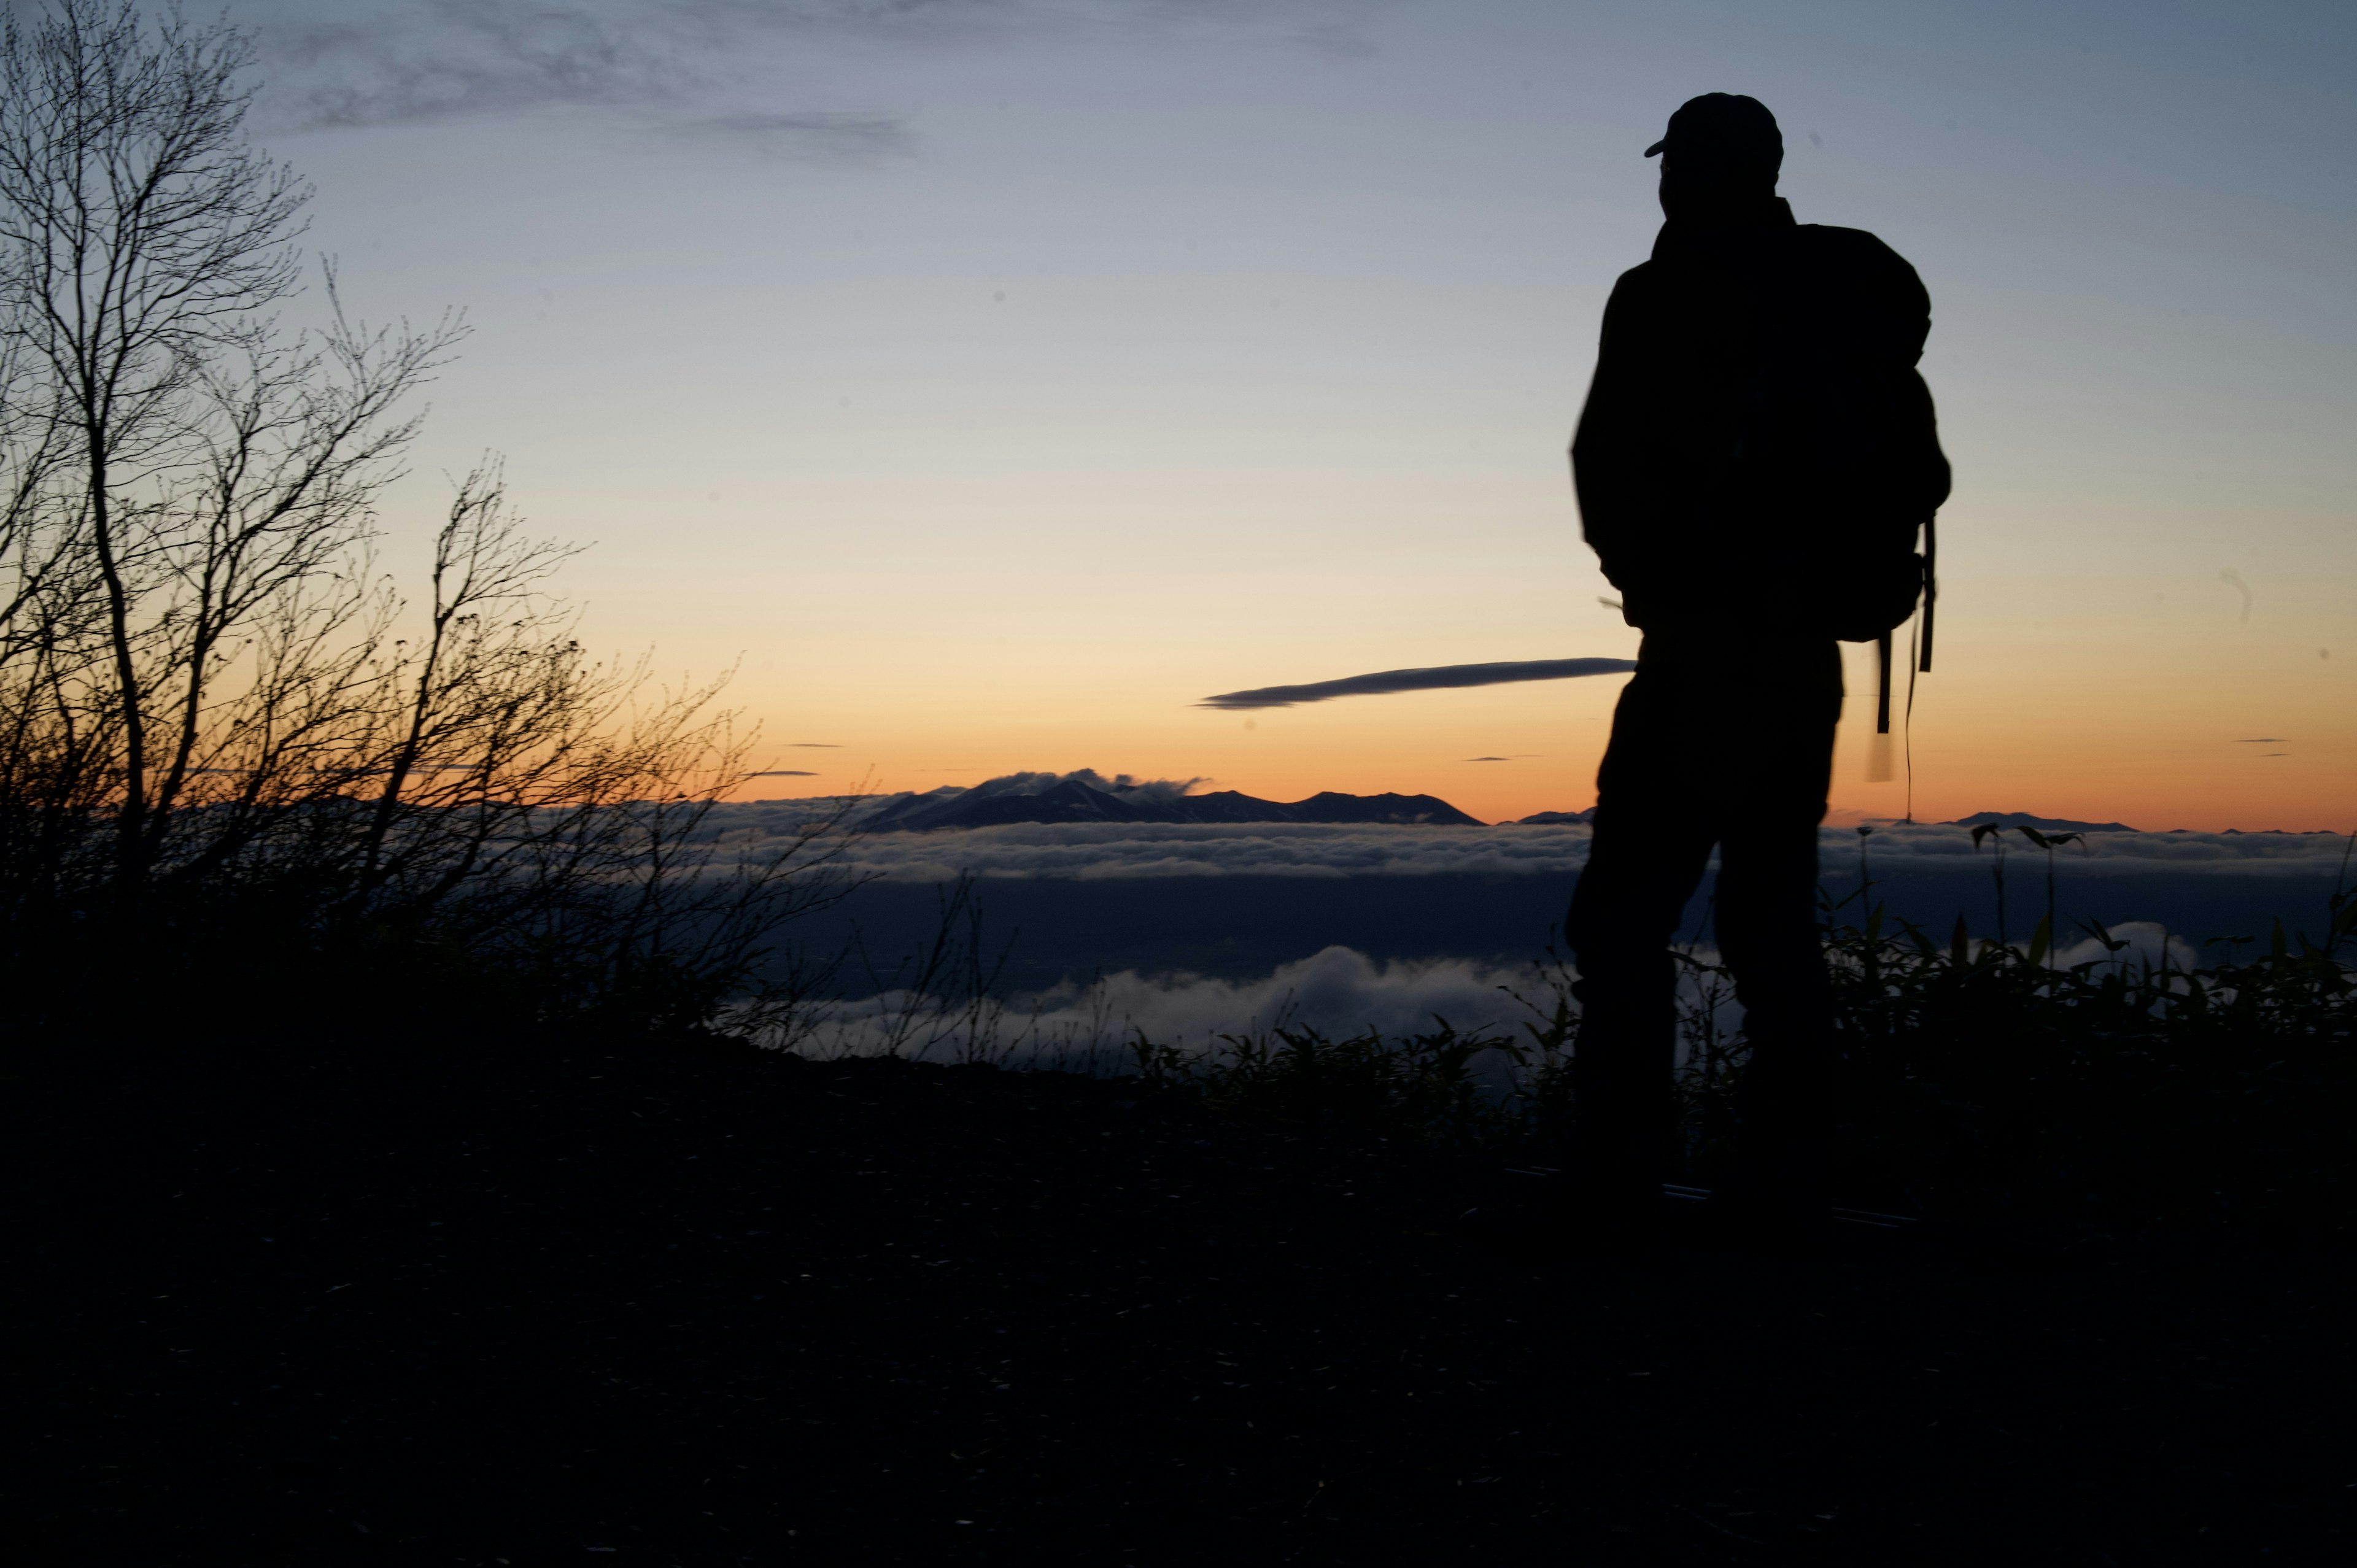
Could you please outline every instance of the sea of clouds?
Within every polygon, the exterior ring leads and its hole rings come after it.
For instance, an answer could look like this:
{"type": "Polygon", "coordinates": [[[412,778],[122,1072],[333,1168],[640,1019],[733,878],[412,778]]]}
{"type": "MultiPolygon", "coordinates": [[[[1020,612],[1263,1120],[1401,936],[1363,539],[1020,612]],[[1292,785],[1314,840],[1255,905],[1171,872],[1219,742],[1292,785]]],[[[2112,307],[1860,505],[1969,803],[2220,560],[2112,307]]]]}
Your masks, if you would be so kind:
{"type": "Polygon", "coordinates": [[[1536,1014],[1508,993],[1514,990],[1539,1004],[1551,1001],[1543,974],[1457,960],[1375,961],[1354,950],[1334,945],[1256,980],[1239,982],[1185,973],[1149,975],[1126,971],[1084,984],[1070,983],[981,1006],[900,991],[818,1006],[795,1023],[789,1044],[809,1054],[828,1056],[893,1051],[931,1059],[985,1058],[1094,1067],[1123,1060],[1129,1042],[1141,1038],[1192,1052],[1211,1048],[1222,1035],[1252,1036],[1280,1028],[1308,1028],[1336,1038],[1372,1031],[1395,1036],[1435,1029],[1441,1019],[1463,1032],[1508,1031],[1536,1014]]]}
{"type": "MultiPolygon", "coordinates": [[[[1146,975],[1132,972],[996,1001],[945,1000],[902,990],[813,1007],[771,1043],[821,1057],[892,1053],[939,1060],[980,1059],[1103,1070],[1125,1064],[1131,1042],[1142,1039],[1192,1053],[1216,1048],[1223,1036],[1250,1036],[1285,1028],[1314,1030],[1332,1039],[1372,1032],[1394,1038],[1442,1026],[1521,1041],[1524,1024],[1544,1023],[1577,972],[1566,965],[1501,966],[1460,960],[1376,961],[1347,947],[1331,946],[1256,980],[1239,982],[1185,973],[1146,975]]],[[[2056,966],[2195,964],[2195,949],[2157,925],[2133,921],[2113,929],[2114,950],[2091,937],[2058,950],[2056,966]]],[[[1720,1031],[1730,1035],[1741,1026],[1742,1006],[1722,993],[1712,1005],[1720,1031]]],[[[1500,1052],[1483,1065],[1485,1075],[1502,1086],[1511,1069],[1500,1052]]],[[[1717,963],[1717,950],[1700,944],[1684,949],[1700,966],[1717,963]]],[[[1698,978],[1682,983],[1688,1009],[1704,1004],[1698,978]]]]}
{"type": "MultiPolygon", "coordinates": [[[[852,843],[846,862],[866,876],[899,882],[942,882],[956,877],[1084,879],[1242,875],[1329,877],[1448,875],[1566,876],[1584,866],[1591,835],[1587,824],[1501,825],[1487,827],[1298,824],[1082,824],[1012,825],[869,835],[852,843]]],[[[2235,873],[2304,877],[2332,875],[2349,854],[2350,838],[2335,833],[2093,832],[2057,852],[2058,862],[2074,875],[2235,873]]],[[[1914,869],[1956,871],[1992,862],[1996,850],[1959,825],[1888,823],[1862,841],[1875,876],[1914,869]]],[[[750,850],[797,832],[825,802],[774,800],[716,807],[708,829],[750,850]]],[[[1829,876],[1854,874],[1862,837],[1853,827],[1826,827],[1821,832],[1821,855],[1829,876]]],[[[2018,865],[2043,864],[2042,853],[2008,832],[2008,853],[2018,865]]]]}
{"type": "MultiPolygon", "coordinates": [[[[1190,1051],[1212,1047],[1220,1037],[1298,1026],[1336,1036],[1372,1030],[1394,1036],[1447,1023],[1461,1030],[1512,1033],[1550,1005],[1569,971],[1465,957],[1375,958],[1349,945],[1329,945],[1252,976],[1222,976],[1141,967],[974,1004],[894,989],[813,1007],[801,1017],[796,1047],[823,1055],[897,1050],[944,1059],[972,1058],[1118,1067],[1125,1043],[1140,1036],[1190,1051]]],[[[850,836],[844,849],[847,870],[888,885],[939,884],[972,877],[986,900],[990,885],[1138,883],[1142,897],[1173,879],[1287,879],[1331,884],[1345,900],[1351,879],[1506,877],[1570,883],[1585,863],[1592,834],[1585,823],[1469,827],[1297,824],[1031,824],[850,836]]],[[[2332,833],[2095,832],[2055,852],[2059,867],[2072,880],[2165,876],[2178,885],[2333,882],[2345,869],[2351,840],[2332,833]]],[[[1875,879],[1942,875],[1983,888],[1997,851],[1961,826],[1881,823],[1865,836],[1850,826],[1823,830],[1823,857],[1829,887],[1855,887],[1862,848],[1875,879]]],[[[2115,923],[2111,935],[2127,945],[2115,957],[2090,936],[2058,943],[2056,963],[2167,961],[2181,969],[2220,956],[2140,918],[2115,923]]],[[[827,801],[781,800],[723,805],[706,829],[748,856],[799,832],[827,801]]],[[[2046,854],[2027,840],[2007,833],[2019,941],[2040,904],[2046,854]]],[[[1721,1023],[1738,1027],[1741,1009],[1728,1001],[1721,1023]]],[[[1717,955],[1700,945],[1687,950],[1705,964],[1717,955]]]]}

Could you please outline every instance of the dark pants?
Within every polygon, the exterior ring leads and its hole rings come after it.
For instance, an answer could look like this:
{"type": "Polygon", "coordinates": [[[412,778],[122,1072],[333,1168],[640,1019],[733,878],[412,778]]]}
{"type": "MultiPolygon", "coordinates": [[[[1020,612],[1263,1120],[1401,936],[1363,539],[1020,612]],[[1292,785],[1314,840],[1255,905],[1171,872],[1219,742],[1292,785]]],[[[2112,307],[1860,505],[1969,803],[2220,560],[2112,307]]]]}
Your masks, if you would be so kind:
{"type": "Polygon", "coordinates": [[[1650,636],[1616,710],[1609,746],[1600,768],[1591,855],[1572,898],[1565,936],[1577,964],[1584,1018],[1574,1061],[1574,1166],[1587,1200],[1631,1209],[1656,1203],[1674,1124],[1673,1087],[1677,970],[1669,948],[1715,844],[1721,854],[1715,905],[1717,945],[1743,1004],[1751,1055],[1738,1097],[1749,1187],[1807,1188],[1822,1144],[1820,1104],[1831,1050],[1832,998],[1816,932],[1817,831],[1826,810],[1833,742],[1842,700],[1839,648],[1832,642],[1746,639],[1662,646],[1669,639],[1650,636]]]}

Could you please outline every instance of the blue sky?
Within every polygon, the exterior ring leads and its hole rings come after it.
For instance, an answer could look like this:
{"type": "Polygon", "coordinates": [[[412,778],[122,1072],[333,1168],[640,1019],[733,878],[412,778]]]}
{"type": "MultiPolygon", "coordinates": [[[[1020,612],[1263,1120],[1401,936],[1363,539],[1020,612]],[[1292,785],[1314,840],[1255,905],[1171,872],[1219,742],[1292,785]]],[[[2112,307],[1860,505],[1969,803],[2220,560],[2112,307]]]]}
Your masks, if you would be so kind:
{"type": "MultiPolygon", "coordinates": [[[[426,525],[442,473],[494,446],[539,524],[597,545],[570,575],[595,637],[687,671],[738,665],[737,697],[774,740],[835,742],[826,766],[915,789],[1030,768],[1194,777],[1286,799],[1320,788],[1434,791],[1487,817],[1587,804],[1614,681],[1354,699],[1247,720],[1191,706],[1207,693],[1412,666],[1631,652],[1578,535],[1561,453],[1585,389],[1602,298],[1659,223],[1644,148],[1679,101],[1706,90],[1756,94],[1786,128],[1785,190],[1802,219],[1873,229],[1918,265],[1935,298],[1929,377],[1959,479],[1943,527],[1942,653],[1917,707],[1917,814],[2004,809],[2222,827],[2336,825],[2357,763],[2357,536],[2350,528],[2357,357],[2351,294],[2357,11],[2327,5],[1668,4],[489,5],[232,5],[264,44],[269,144],[318,183],[312,243],[342,257],[347,301],[376,317],[465,307],[477,335],[440,383],[418,474],[391,516],[396,549],[426,525]]],[[[1871,815],[1902,809],[1846,737],[1836,804],[1871,815]]]]}

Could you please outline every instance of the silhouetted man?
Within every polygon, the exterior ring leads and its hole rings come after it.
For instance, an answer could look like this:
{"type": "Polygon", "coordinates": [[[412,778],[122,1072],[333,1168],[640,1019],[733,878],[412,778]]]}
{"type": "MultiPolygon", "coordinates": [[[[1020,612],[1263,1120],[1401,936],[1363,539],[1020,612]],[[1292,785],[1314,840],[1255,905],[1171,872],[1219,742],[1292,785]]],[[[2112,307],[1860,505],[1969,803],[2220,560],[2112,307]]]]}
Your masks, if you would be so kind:
{"type": "Polygon", "coordinates": [[[1740,1090],[1743,1211],[1774,1221],[1821,1207],[1822,1098],[1832,1051],[1832,998],[1815,929],[1816,846],[1844,690],[1838,640],[1874,640],[1910,618],[1925,578],[1915,539],[1949,490],[1929,394],[1915,369],[1929,328],[1929,297],[1910,265],[1868,232],[1797,223],[1775,190],[1783,148],[1774,117],[1755,99],[1713,92],[1681,106],[1660,144],[1663,225],[1650,260],[1620,276],[1606,308],[1597,371],[1571,451],[1584,532],[1643,640],[1600,768],[1592,850],[1566,919],[1585,1016],[1575,1064],[1578,1219],[1615,1240],[1641,1240],[1655,1220],[1673,1110],[1675,970],[1669,945],[1716,843],[1721,854],[1715,908],[1717,941],[1743,1003],[1752,1058],[1740,1090]]]}

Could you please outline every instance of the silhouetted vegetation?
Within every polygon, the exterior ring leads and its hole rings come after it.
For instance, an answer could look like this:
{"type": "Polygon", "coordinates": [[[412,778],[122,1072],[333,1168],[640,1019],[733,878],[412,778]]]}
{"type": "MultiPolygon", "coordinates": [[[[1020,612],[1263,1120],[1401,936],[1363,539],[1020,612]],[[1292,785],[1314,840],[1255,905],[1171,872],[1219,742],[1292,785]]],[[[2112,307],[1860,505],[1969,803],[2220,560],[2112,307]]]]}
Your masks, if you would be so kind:
{"type": "MultiPolygon", "coordinates": [[[[2276,926],[2263,951],[2235,957],[2243,939],[2213,939],[2222,957],[2187,966],[2163,949],[2141,957],[2099,925],[2087,928],[2105,956],[2058,968],[2048,918],[2023,945],[1974,938],[1961,918],[1944,940],[1849,898],[1825,903],[1821,929],[1840,1011],[1836,1187],[1850,1200],[1969,1219],[2028,1218],[2095,1221],[2246,1222],[2340,1230],[2357,1187],[2357,1159],[2347,1133],[2357,1113],[2357,982],[2340,951],[2357,930],[2357,894],[2332,897],[2321,942],[2276,926]]],[[[1132,1054],[1146,1084],[1236,1115],[1543,1159],[1560,1149],[1570,1132],[1571,1075],[1581,1021],[1566,964],[1552,955],[1522,1001],[1532,1015],[1518,1031],[1460,1033],[1438,1018],[1432,1032],[1395,1039],[1371,1031],[1341,1038],[1297,1026],[1223,1037],[1202,1054],[1138,1039],[1132,1054]]],[[[1663,1169],[1706,1187],[1726,1175],[1738,1137],[1734,1088],[1748,1054],[1726,969],[1688,956],[1682,1004],[1681,1139],[1663,1169]]]]}
{"type": "Polygon", "coordinates": [[[368,327],[349,317],[324,266],[314,327],[287,327],[305,270],[296,248],[308,188],[245,138],[247,42],[229,26],[195,27],[110,0],[60,0],[0,33],[0,935],[20,1024],[81,1025],[101,989],[112,1021],[131,1026],[262,1028],[261,1017],[367,988],[371,1003],[445,1015],[456,1004],[663,1027],[702,1022],[742,985],[774,924],[842,891],[821,845],[825,822],[756,855],[719,858],[704,814],[741,769],[746,739],[714,705],[719,683],[659,690],[645,665],[595,660],[548,584],[569,548],[526,533],[510,509],[495,460],[459,480],[414,596],[378,566],[379,505],[420,424],[409,405],[464,335],[455,318],[425,329],[368,327]]]}
{"type": "Polygon", "coordinates": [[[1278,1026],[1265,1031],[1220,1036],[1211,1049],[1197,1055],[1140,1037],[1132,1046],[1141,1081],[1158,1091],[1192,1098],[1219,1112],[1269,1122],[1405,1136],[1450,1147],[1480,1148],[1513,1143],[1527,1128],[1516,1104],[1485,1091],[1475,1065],[1484,1054],[1519,1051],[1511,1038],[1480,1032],[1465,1034],[1437,1018],[1434,1030],[1398,1038],[1370,1031],[1335,1040],[1315,1027],[1278,1026]]]}
{"type": "Polygon", "coordinates": [[[2167,948],[2139,958],[2099,925],[2088,928],[2106,956],[2056,968],[2050,919],[2041,918],[2026,945],[1974,940],[1961,918],[1945,940],[1871,910],[1857,924],[1829,911],[1826,938],[1844,1026],[1843,1104],[1854,1181],[1932,1206],[1981,1212],[2285,1223],[2341,1229],[2357,1184],[2348,1129],[2357,1108],[2357,985],[2340,950],[2357,929],[2357,897],[2333,896],[2320,943],[2276,923],[2263,950],[2237,957],[2238,939],[2212,939],[2216,959],[2185,966],[2167,948]]]}

